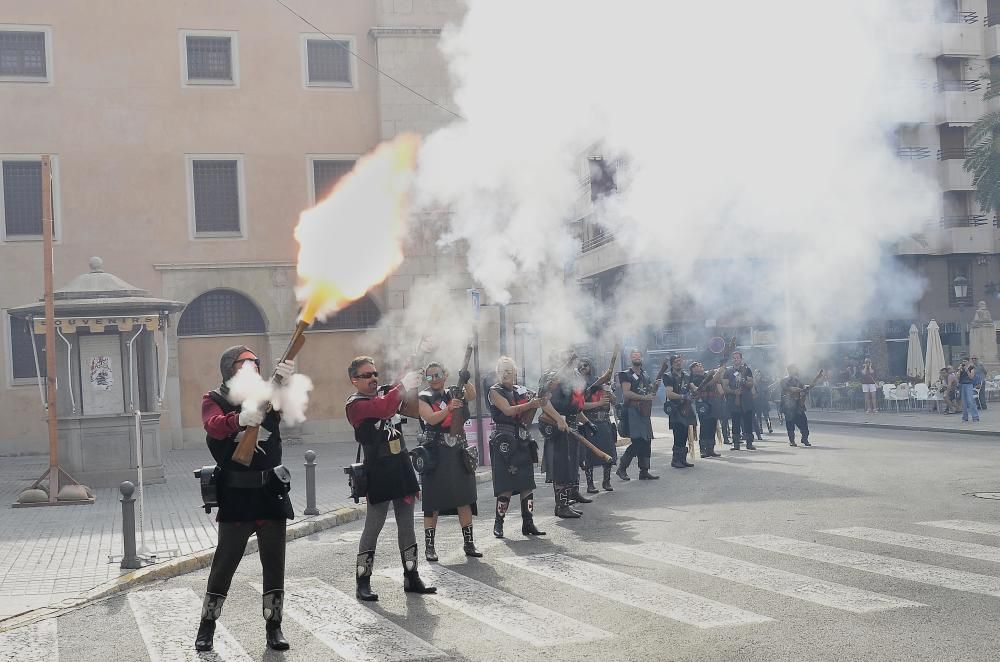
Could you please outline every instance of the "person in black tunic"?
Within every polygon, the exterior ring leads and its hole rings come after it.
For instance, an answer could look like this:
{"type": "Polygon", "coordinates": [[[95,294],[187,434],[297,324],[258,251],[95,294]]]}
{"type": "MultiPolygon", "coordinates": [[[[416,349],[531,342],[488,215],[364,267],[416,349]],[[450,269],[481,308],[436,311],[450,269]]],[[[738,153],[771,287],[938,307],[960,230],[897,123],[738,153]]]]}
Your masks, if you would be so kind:
{"type": "Polygon", "coordinates": [[[651,460],[651,442],[653,438],[651,415],[652,402],[659,387],[659,380],[651,380],[643,368],[643,353],[637,348],[630,351],[631,369],[618,373],[618,380],[621,386],[623,423],[631,442],[621,457],[616,473],[622,481],[630,481],[627,471],[633,457],[637,458],[640,471],[639,480],[654,480],[660,478],[650,472],[651,460]]]}
{"type": "Polygon", "coordinates": [[[753,441],[754,383],[752,370],[743,361],[742,352],[736,351],[732,353],[733,365],[723,374],[723,387],[726,394],[728,407],[730,412],[732,425],[732,438],[734,450],[740,450],[741,435],[746,444],[746,450],[756,450],[753,441]]]}
{"type": "Polygon", "coordinates": [[[784,413],[786,429],[790,446],[796,446],[795,435],[795,428],[798,427],[801,433],[801,444],[807,447],[811,446],[809,439],[810,433],[806,414],[805,397],[808,388],[801,380],[798,375],[798,368],[794,365],[789,365],[787,369],[787,376],[781,380],[782,406],[784,413]]]}
{"type": "Polygon", "coordinates": [[[716,370],[710,375],[706,374],[703,366],[700,362],[696,361],[690,365],[690,380],[695,389],[694,395],[695,399],[694,405],[698,418],[698,427],[700,454],[702,458],[710,458],[721,457],[721,454],[715,452],[716,435],[719,424],[719,406],[724,400],[722,394],[721,383],[722,369],[716,370]]]}
{"type": "Polygon", "coordinates": [[[676,468],[686,468],[695,466],[686,460],[689,429],[696,421],[693,406],[694,399],[689,387],[690,381],[689,377],[683,370],[683,358],[677,355],[673,355],[670,360],[671,370],[663,376],[663,384],[666,391],[665,408],[669,417],[669,423],[673,436],[673,443],[671,467],[676,468]]]}
{"type": "Polygon", "coordinates": [[[489,441],[492,466],[492,477],[496,504],[494,534],[497,538],[504,538],[503,524],[513,494],[519,494],[522,520],[522,535],[529,536],[546,535],[535,527],[533,520],[533,491],[535,487],[533,465],[538,462],[538,444],[530,435],[529,428],[536,411],[546,402],[523,386],[515,383],[517,367],[511,357],[501,356],[497,363],[496,371],[499,381],[489,389],[488,398],[491,415],[494,425],[489,441]]]}
{"type": "Polygon", "coordinates": [[[420,488],[403,437],[399,411],[404,392],[416,389],[422,379],[419,372],[409,372],[396,384],[379,387],[378,374],[372,357],[360,356],[352,360],[347,373],[356,390],[345,405],[346,414],[355,431],[355,437],[364,453],[364,467],[367,473],[366,512],[365,524],[360,540],[356,566],[356,598],[365,601],[377,601],[378,595],[372,592],[370,584],[377,540],[392,504],[397,527],[397,535],[403,570],[405,592],[423,594],[436,592],[436,588],[425,586],[417,571],[417,547],[414,529],[414,511],[420,488]]]}
{"type": "Polygon", "coordinates": [[[425,367],[424,378],[430,387],[419,393],[419,408],[425,440],[422,444],[433,459],[421,477],[424,516],[425,558],[429,561],[437,561],[435,538],[438,515],[457,514],[463,535],[463,551],[469,557],[483,557],[474,544],[472,517],[477,514],[476,503],[477,490],[474,467],[467,461],[468,451],[464,430],[458,435],[451,435],[452,419],[456,412],[462,409],[467,401],[476,397],[475,387],[468,380],[468,374],[458,376],[465,382],[463,397],[457,397],[444,385],[449,374],[440,363],[434,362],[425,367]]]}
{"type": "MultiPolygon", "coordinates": [[[[266,644],[273,650],[285,650],[290,647],[281,630],[283,612],[286,520],[293,517],[288,491],[288,471],[281,464],[280,413],[272,410],[265,413],[255,409],[242,410],[241,403],[230,399],[229,382],[241,368],[252,369],[259,373],[260,361],[252,350],[243,345],[227,348],[220,360],[222,385],[202,397],[202,416],[208,447],[220,470],[218,481],[218,544],[214,553],[195,646],[198,651],[213,650],[215,627],[250,535],[256,533],[263,574],[263,613],[266,624],[266,644]],[[247,427],[260,427],[256,450],[248,467],[231,460],[241,434],[247,427]]],[[[283,362],[277,366],[277,374],[286,381],[294,371],[293,363],[283,362]]]]}
{"type": "Polygon", "coordinates": [[[594,436],[597,430],[583,413],[584,404],[583,381],[574,368],[573,361],[560,371],[549,371],[542,375],[538,391],[548,393],[551,399],[544,406],[539,421],[539,429],[545,439],[546,447],[551,447],[553,486],[556,501],[555,516],[562,518],[579,518],[583,513],[571,507],[572,503],[589,503],[593,500],[583,496],[579,490],[579,469],[581,444],[569,433],[571,429],[594,436]]]}
{"type": "Polygon", "coordinates": [[[606,491],[613,491],[611,484],[611,471],[617,459],[617,434],[610,420],[611,398],[608,385],[613,375],[610,370],[594,378],[593,363],[589,358],[584,358],[579,361],[578,370],[586,382],[584,393],[584,411],[587,417],[594,425],[598,432],[589,440],[611,457],[610,461],[605,462],[589,451],[584,451],[582,464],[587,482],[587,492],[592,494],[598,492],[594,482],[594,467],[603,466],[603,475],[602,488],[606,491]]]}

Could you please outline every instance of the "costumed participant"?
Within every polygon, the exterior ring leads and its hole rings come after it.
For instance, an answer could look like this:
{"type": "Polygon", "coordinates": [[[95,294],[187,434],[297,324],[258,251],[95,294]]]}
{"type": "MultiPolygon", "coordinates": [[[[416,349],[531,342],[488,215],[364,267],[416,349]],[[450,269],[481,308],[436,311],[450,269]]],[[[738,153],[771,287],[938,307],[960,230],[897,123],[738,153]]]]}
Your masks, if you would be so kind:
{"type": "Polygon", "coordinates": [[[474,544],[472,517],[477,514],[476,501],[475,460],[470,453],[462,424],[464,420],[461,414],[466,402],[476,397],[475,387],[469,380],[468,370],[460,372],[459,377],[464,386],[461,393],[444,387],[448,373],[440,363],[432,362],[424,369],[424,378],[430,387],[419,393],[419,410],[425,439],[421,446],[427,453],[421,478],[425,541],[425,558],[429,561],[437,561],[435,535],[439,515],[457,515],[463,535],[463,551],[469,557],[483,557],[474,544]],[[458,420],[458,430],[454,429],[453,420],[458,420]]]}
{"type": "Polygon", "coordinates": [[[722,372],[721,368],[710,375],[706,374],[703,366],[700,362],[696,361],[690,365],[690,380],[696,389],[694,406],[698,416],[699,424],[699,438],[700,454],[702,458],[709,458],[722,457],[715,450],[716,434],[720,403],[724,402],[724,397],[722,393],[721,380],[722,372]]]}
{"type": "Polygon", "coordinates": [[[610,415],[611,406],[610,381],[613,373],[610,369],[595,379],[593,363],[588,357],[579,360],[578,370],[586,383],[584,394],[585,398],[584,411],[588,420],[593,423],[597,431],[590,440],[601,450],[612,458],[609,462],[604,462],[593,453],[584,451],[582,465],[587,483],[587,493],[598,493],[594,480],[594,470],[598,465],[603,468],[602,488],[606,491],[614,491],[611,482],[611,472],[617,458],[617,432],[611,422],[610,415]]]}
{"type": "Polygon", "coordinates": [[[757,369],[754,373],[755,390],[753,422],[758,441],[762,441],[763,428],[766,425],[769,434],[773,433],[773,429],[769,418],[770,408],[770,400],[769,395],[771,383],[768,377],[763,374],[762,370],[757,369]]]}
{"type": "MultiPolygon", "coordinates": [[[[216,623],[251,534],[256,534],[262,571],[263,605],[267,646],[274,650],[287,650],[289,645],[281,630],[284,590],[286,520],[294,517],[288,493],[290,473],[281,463],[282,447],[279,427],[280,413],[275,410],[242,409],[240,401],[233,401],[228,384],[240,370],[250,369],[259,373],[260,362],[256,354],[246,346],[234,346],[224,352],[220,360],[221,386],[202,397],[202,418],[210,451],[217,464],[218,543],[213,556],[195,647],[199,651],[213,650],[216,623]],[[232,460],[240,436],[248,428],[259,427],[257,446],[248,467],[232,460]]],[[[294,373],[292,362],[280,362],[275,374],[285,381],[294,373]]]]}
{"type": "Polygon", "coordinates": [[[673,436],[673,443],[671,467],[676,468],[686,468],[695,466],[686,460],[689,428],[696,423],[693,405],[694,399],[689,387],[690,383],[689,377],[683,370],[683,359],[678,354],[670,357],[670,370],[663,376],[663,384],[666,391],[666,395],[664,408],[669,418],[669,423],[673,436]]]}
{"type": "Polygon", "coordinates": [[[405,374],[398,383],[379,387],[379,375],[372,357],[360,356],[352,360],[347,372],[356,391],[345,403],[346,414],[355,431],[355,438],[364,454],[364,467],[367,477],[365,525],[361,536],[356,565],[356,598],[365,601],[377,601],[378,595],[371,591],[370,581],[377,542],[391,504],[397,525],[398,543],[402,561],[405,592],[422,594],[435,593],[437,588],[426,586],[418,574],[417,547],[414,529],[414,512],[419,486],[403,437],[399,411],[404,392],[417,389],[423,377],[416,371],[405,374]]]}
{"type": "Polygon", "coordinates": [[[583,380],[574,369],[575,357],[559,371],[551,370],[544,373],[539,383],[539,392],[549,396],[549,400],[543,407],[539,422],[539,429],[545,439],[546,448],[551,448],[551,465],[555,501],[555,515],[561,518],[578,518],[583,513],[571,507],[571,503],[591,503],[592,499],[583,496],[579,490],[580,443],[570,434],[569,429],[577,429],[582,433],[596,434],[596,429],[582,412],[584,407],[583,380]]]}
{"type": "Polygon", "coordinates": [[[795,428],[798,427],[801,433],[801,442],[803,446],[810,446],[808,422],[806,415],[805,397],[809,388],[799,379],[797,367],[790,364],[787,369],[787,376],[781,380],[782,404],[784,412],[785,423],[790,446],[796,446],[795,435],[795,428]]]}
{"type": "Polygon", "coordinates": [[[734,351],[732,355],[733,365],[725,373],[723,377],[723,385],[726,395],[732,423],[732,439],[734,450],[740,450],[741,435],[746,444],[746,450],[756,450],[753,441],[754,386],[752,369],[743,362],[742,352],[734,351]]]}
{"type": "Polygon", "coordinates": [[[651,419],[652,402],[659,387],[659,380],[651,381],[643,369],[643,359],[642,352],[634,348],[630,353],[631,369],[618,373],[618,380],[621,385],[622,395],[622,412],[631,443],[622,455],[616,473],[620,479],[626,481],[630,480],[627,471],[633,457],[637,458],[640,471],[639,480],[652,480],[660,477],[650,473],[651,443],[653,437],[651,419]]]}
{"type": "Polygon", "coordinates": [[[535,527],[533,517],[534,464],[538,462],[538,444],[530,435],[529,428],[536,412],[546,402],[523,386],[515,383],[517,367],[511,357],[501,356],[497,363],[496,372],[499,381],[489,389],[488,400],[494,427],[489,439],[494,493],[496,500],[494,535],[498,538],[504,538],[504,522],[512,495],[519,495],[522,523],[522,535],[529,536],[546,535],[535,527]]]}

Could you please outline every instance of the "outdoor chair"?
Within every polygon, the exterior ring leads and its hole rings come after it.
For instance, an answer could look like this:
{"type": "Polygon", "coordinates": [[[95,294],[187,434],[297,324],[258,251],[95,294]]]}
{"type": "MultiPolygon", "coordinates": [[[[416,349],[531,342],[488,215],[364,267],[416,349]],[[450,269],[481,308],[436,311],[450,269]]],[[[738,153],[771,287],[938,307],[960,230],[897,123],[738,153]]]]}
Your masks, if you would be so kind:
{"type": "Polygon", "coordinates": [[[925,406],[927,402],[931,400],[930,390],[926,383],[919,383],[914,385],[911,391],[911,397],[915,403],[921,403],[921,409],[925,406]]]}
{"type": "Polygon", "coordinates": [[[907,383],[901,383],[893,390],[893,397],[897,404],[897,412],[899,408],[899,403],[904,403],[908,406],[910,404],[911,394],[910,385],[907,383]]]}

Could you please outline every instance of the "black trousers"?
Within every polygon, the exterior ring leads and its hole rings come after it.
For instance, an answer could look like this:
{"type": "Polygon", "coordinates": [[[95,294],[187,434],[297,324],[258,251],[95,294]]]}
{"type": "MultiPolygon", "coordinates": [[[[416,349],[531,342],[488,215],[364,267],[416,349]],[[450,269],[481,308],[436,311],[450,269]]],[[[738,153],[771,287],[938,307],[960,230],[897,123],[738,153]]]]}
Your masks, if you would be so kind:
{"type": "Polygon", "coordinates": [[[218,595],[227,596],[235,573],[242,558],[250,535],[256,532],[258,540],[258,549],[263,572],[263,594],[284,588],[286,519],[254,522],[219,522],[218,544],[213,559],[208,582],[207,592],[218,595]]]}
{"type": "Polygon", "coordinates": [[[670,426],[673,436],[672,459],[675,461],[682,461],[686,459],[689,428],[687,424],[682,422],[671,422],[670,426]]]}
{"type": "Polygon", "coordinates": [[[753,410],[746,411],[733,411],[731,415],[732,427],[732,434],[734,443],[742,437],[745,441],[753,443],[753,410]]]}
{"type": "Polygon", "coordinates": [[[699,434],[699,444],[702,455],[710,454],[714,449],[716,439],[717,423],[717,419],[706,416],[700,419],[699,434]]]}
{"type": "Polygon", "coordinates": [[[795,437],[795,428],[798,427],[801,433],[801,437],[803,441],[808,441],[809,433],[808,421],[805,412],[798,412],[793,415],[789,412],[786,412],[785,417],[786,428],[790,441],[794,441],[795,437]]]}

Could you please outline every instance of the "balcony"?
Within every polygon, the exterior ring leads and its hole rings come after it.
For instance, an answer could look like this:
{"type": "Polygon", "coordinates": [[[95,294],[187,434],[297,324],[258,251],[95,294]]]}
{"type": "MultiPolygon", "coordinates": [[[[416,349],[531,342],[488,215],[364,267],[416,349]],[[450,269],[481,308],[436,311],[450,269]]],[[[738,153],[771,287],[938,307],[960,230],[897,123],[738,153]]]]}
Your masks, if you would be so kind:
{"type": "Polygon", "coordinates": [[[942,189],[946,191],[969,191],[974,190],[972,173],[965,171],[964,163],[968,150],[961,148],[956,149],[943,149],[938,151],[939,167],[938,180],[942,189]]]}
{"type": "Polygon", "coordinates": [[[630,259],[621,243],[615,240],[614,236],[609,233],[605,233],[594,236],[590,239],[583,242],[581,246],[581,254],[577,257],[575,265],[577,279],[592,277],[609,270],[628,264],[630,259]]]}
{"type": "Polygon", "coordinates": [[[971,126],[985,113],[985,105],[983,99],[983,81],[977,80],[952,80],[938,82],[934,88],[938,93],[937,123],[958,126],[971,126]]]}
{"type": "Polygon", "coordinates": [[[968,216],[966,217],[943,217],[937,225],[928,225],[925,230],[897,243],[895,252],[899,255],[937,255],[960,254],[992,254],[998,251],[1000,232],[997,227],[997,220],[991,222],[986,216],[968,216]]]}
{"type": "Polygon", "coordinates": [[[936,54],[951,57],[982,57],[984,45],[983,33],[976,16],[975,12],[965,12],[963,22],[946,23],[940,24],[940,48],[936,54]]]}

